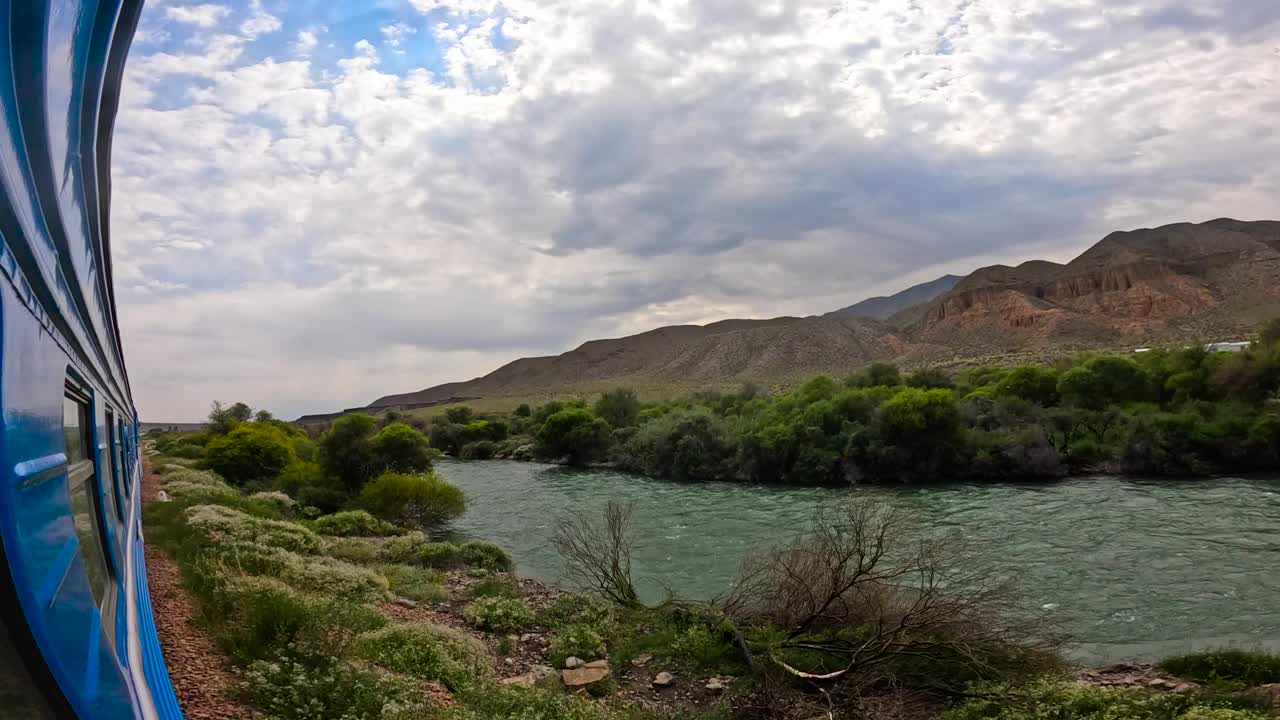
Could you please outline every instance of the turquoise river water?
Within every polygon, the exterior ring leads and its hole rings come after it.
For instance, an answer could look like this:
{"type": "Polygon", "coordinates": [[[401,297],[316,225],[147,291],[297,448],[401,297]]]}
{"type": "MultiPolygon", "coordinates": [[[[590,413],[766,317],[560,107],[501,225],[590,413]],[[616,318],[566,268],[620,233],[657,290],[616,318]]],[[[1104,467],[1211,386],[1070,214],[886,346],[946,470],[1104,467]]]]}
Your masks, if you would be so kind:
{"type": "Polygon", "coordinates": [[[683,597],[706,599],[729,587],[743,553],[752,547],[788,539],[803,527],[817,505],[851,493],[875,494],[914,510],[932,527],[959,530],[991,549],[990,560],[1020,579],[1030,601],[1055,612],[1074,641],[1070,653],[1087,664],[1150,659],[1195,649],[1228,646],[1280,648],[1280,478],[1210,479],[1181,481],[1092,478],[1045,484],[960,484],[917,487],[847,489],[766,487],[732,483],[677,484],[612,472],[503,461],[442,462],[439,469],[444,478],[465,490],[469,507],[455,528],[462,535],[492,539],[511,549],[522,575],[550,582],[559,580],[564,566],[549,542],[558,518],[585,511],[597,517],[608,499],[634,504],[634,573],[648,598],[660,598],[664,585],[683,597]]]}

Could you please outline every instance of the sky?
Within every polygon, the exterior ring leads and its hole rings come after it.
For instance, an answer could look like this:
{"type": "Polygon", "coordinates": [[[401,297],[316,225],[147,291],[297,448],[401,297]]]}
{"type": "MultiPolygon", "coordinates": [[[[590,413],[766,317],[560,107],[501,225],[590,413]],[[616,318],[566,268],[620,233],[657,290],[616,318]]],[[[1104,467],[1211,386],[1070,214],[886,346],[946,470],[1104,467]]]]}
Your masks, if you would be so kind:
{"type": "Polygon", "coordinates": [[[148,0],[126,70],[113,154],[113,230],[115,283],[131,383],[142,420],[179,422],[202,418],[212,400],[244,401],[287,418],[366,404],[379,396],[482,375],[517,357],[561,353],[586,340],[727,318],[818,314],[948,273],[1035,258],[1067,260],[1110,231],[1216,218],[1280,219],[1280,3],[1270,0],[242,0],[228,3],[148,0]]]}

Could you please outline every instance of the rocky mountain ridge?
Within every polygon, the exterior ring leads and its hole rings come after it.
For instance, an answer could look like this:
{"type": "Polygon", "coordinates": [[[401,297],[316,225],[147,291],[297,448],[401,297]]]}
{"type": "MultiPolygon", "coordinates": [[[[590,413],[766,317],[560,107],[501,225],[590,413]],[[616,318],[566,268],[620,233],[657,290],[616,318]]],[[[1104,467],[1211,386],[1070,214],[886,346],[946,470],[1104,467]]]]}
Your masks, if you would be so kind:
{"type": "Polygon", "coordinates": [[[686,386],[734,384],[745,380],[778,382],[823,372],[843,374],[877,360],[895,360],[908,365],[938,365],[1003,356],[1044,356],[1085,349],[1116,349],[1156,343],[1235,339],[1244,336],[1259,322],[1280,312],[1280,221],[1243,222],[1224,218],[1199,224],[1183,223],[1110,234],[1066,265],[1045,261],[981,268],[960,279],[949,276],[821,316],[723,321],[704,326],[671,326],[621,338],[591,341],[561,355],[518,359],[478,379],[378,398],[369,407],[410,407],[441,402],[452,397],[490,397],[573,389],[585,384],[641,380],[686,386]],[[881,314],[905,296],[925,298],[882,319],[858,316],[881,314]]]}

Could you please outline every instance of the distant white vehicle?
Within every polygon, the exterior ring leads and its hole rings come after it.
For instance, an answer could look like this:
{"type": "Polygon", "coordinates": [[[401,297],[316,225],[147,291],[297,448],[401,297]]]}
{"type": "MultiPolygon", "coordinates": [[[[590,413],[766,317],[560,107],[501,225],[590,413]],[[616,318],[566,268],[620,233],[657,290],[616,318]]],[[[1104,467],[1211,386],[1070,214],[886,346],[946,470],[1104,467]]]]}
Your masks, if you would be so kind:
{"type": "Polygon", "coordinates": [[[1204,348],[1206,352],[1240,352],[1250,347],[1252,343],[1248,341],[1233,341],[1231,342],[1220,342],[1207,344],[1204,348]]]}

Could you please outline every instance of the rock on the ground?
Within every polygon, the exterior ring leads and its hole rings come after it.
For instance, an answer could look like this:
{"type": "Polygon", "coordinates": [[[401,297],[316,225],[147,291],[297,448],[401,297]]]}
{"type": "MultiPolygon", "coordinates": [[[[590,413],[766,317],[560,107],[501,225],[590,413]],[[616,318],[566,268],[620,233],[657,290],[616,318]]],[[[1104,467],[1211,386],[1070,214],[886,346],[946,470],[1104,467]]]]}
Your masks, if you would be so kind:
{"type": "Polygon", "coordinates": [[[393,602],[397,605],[410,609],[416,609],[418,605],[417,601],[402,597],[397,597],[393,602]]]}
{"type": "Polygon", "coordinates": [[[652,681],[652,685],[656,687],[666,687],[671,686],[674,682],[674,677],[670,672],[664,671],[657,674],[657,675],[652,681]]]}
{"type": "Polygon", "coordinates": [[[565,669],[574,669],[582,667],[586,662],[575,656],[571,656],[566,659],[565,664],[565,669]]]}
{"type": "Polygon", "coordinates": [[[636,667],[643,667],[653,660],[653,656],[648,654],[640,655],[631,660],[631,664],[636,667]]]}
{"type": "Polygon", "coordinates": [[[723,692],[726,686],[720,678],[714,677],[708,680],[705,686],[706,690],[717,693],[723,692]]]}
{"type": "Polygon", "coordinates": [[[538,682],[546,678],[553,677],[556,673],[554,669],[546,666],[536,666],[527,672],[520,675],[500,680],[500,684],[531,688],[535,687],[538,682]]]}
{"type": "Polygon", "coordinates": [[[581,688],[600,682],[609,678],[612,673],[607,660],[598,660],[575,668],[571,668],[561,671],[561,678],[566,687],[570,689],[581,688]]]}
{"type": "Polygon", "coordinates": [[[159,502],[169,502],[170,499],[166,491],[162,490],[159,490],[156,496],[156,500],[159,502]]]}

